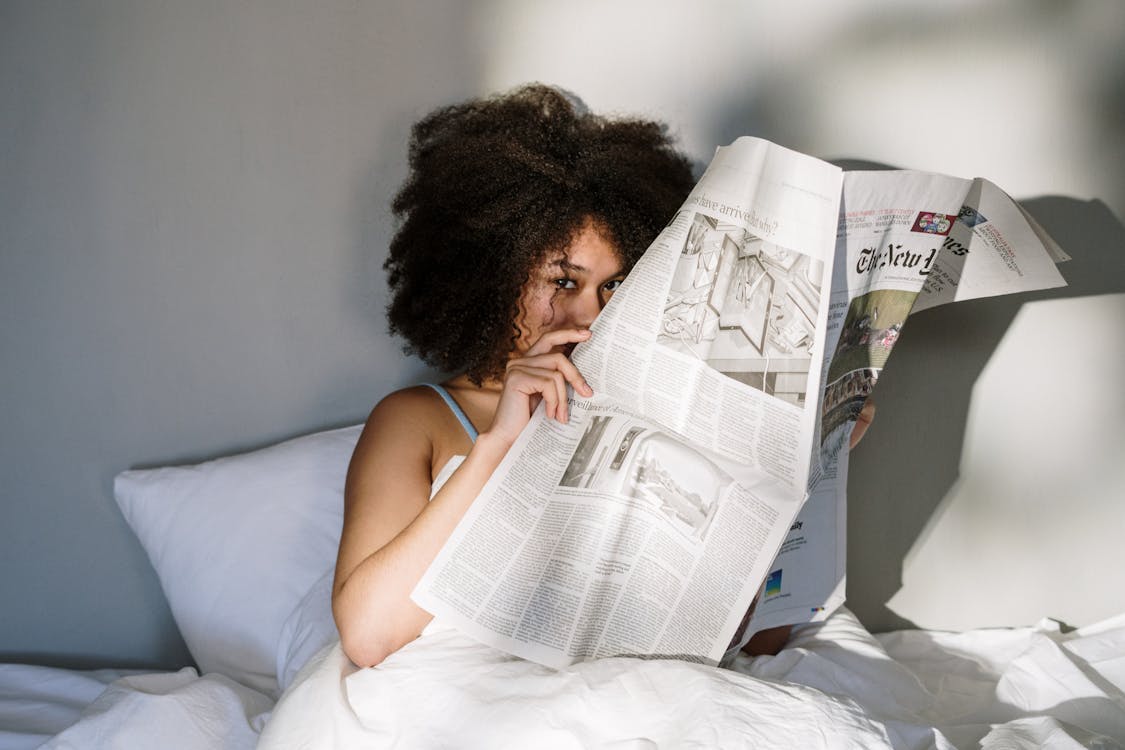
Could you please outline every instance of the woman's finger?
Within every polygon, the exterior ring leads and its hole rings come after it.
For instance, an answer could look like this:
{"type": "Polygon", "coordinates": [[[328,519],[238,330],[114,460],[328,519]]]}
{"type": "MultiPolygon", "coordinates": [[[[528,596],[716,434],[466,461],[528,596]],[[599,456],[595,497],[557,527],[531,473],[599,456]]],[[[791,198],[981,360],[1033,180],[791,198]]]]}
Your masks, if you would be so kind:
{"type": "Polygon", "coordinates": [[[566,424],[568,419],[567,396],[567,381],[559,370],[531,367],[524,365],[516,365],[510,368],[507,386],[520,392],[528,398],[529,412],[533,410],[535,398],[542,398],[545,404],[545,412],[547,417],[566,424]]]}
{"type": "Polygon", "coordinates": [[[575,365],[564,355],[558,352],[549,353],[529,356],[511,360],[506,366],[509,371],[517,367],[558,371],[574,388],[577,392],[586,397],[594,395],[592,389],[575,365]]]}
{"type": "Polygon", "coordinates": [[[868,398],[857,417],[857,420],[849,439],[849,450],[855,448],[863,437],[873,421],[875,417],[876,409],[876,405],[872,398],[868,398]]]}
{"type": "Polygon", "coordinates": [[[560,423],[566,424],[568,420],[567,383],[561,372],[555,371],[551,373],[558,401],[555,417],[560,423]]]}
{"type": "Polygon", "coordinates": [[[547,374],[540,374],[534,377],[534,384],[536,388],[538,396],[542,398],[545,410],[545,415],[550,419],[559,419],[559,411],[565,403],[565,399],[560,399],[553,379],[547,374]]]}
{"type": "Polygon", "coordinates": [[[527,356],[534,356],[547,353],[556,347],[572,343],[579,343],[588,339],[592,333],[587,329],[568,328],[549,331],[541,336],[528,350],[527,356]]]}

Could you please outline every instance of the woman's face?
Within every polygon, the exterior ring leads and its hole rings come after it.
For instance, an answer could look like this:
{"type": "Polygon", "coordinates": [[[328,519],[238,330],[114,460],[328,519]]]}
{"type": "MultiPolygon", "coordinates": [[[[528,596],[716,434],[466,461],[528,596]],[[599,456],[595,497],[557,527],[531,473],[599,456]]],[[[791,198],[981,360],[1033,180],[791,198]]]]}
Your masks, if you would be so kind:
{"type": "Polygon", "coordinates": [[[547,258],[531,275],[521,294],[519,325],[521,333],[517,341],[514,354],[524,354],[544,333],[564,328],[588,328],[624,278],[623,261],[615,246],[603,238],[592,221],[588,221],[565,250],[547,258]]]}

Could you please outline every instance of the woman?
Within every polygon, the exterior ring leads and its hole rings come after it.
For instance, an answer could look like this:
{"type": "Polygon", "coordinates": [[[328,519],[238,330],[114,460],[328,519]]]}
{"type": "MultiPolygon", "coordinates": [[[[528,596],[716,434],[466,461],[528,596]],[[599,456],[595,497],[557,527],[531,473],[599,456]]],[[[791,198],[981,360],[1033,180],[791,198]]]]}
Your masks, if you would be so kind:
{"type": "Polygon", "coordinates": [[[432,618],[408,598],[411,591],[542,399],[549,418],[567,421],[566,385],[583,397],[593,392],[566,356],[572,347],[590,336],[588,328],[631,267],[686,198],[694,182],[688,160],[675,149],[661,124],[637,120],[614,120],[586,113],[559,90],[533,85],[507,95],[441,109],[415,125],[410,150],[410,176],[392,206],[402,223],[392,242],[387,267],[393,298],[388,310],[391,330],[405,336],[410,350],[441,370],[461,373],[443,384],[444,391],[421,385],[388,395],[371,413],[352,459],[345,492],[345,516],[333,591],[333,609],[345,654],[360,667],[374,665],[418,636],[432,618]],[[465,457],[446,482],[441,470],[461,455],[465,457]]]}
{"type": "MultiPolygon", "coordinates": [[[[593,391],[567,357],[572,346],[590,337],[589,326],[632,266],[686,198],[694,183],[688,160],[675,150],[663,126],[650,121],[605,118],[587,113],[561,92],[544,86],[530,86],[506,95],[437,110],[414,126],[410,150],[410,176],[392,206],[402,223],[391,244],[387,267],[393,298],[388,310],[391,330],[404,336],[410,350],[443,371],[461,373],[439,386],[417,386],[389,394],[371,413],[351,461],[345,492],[345,515],[333,590],[333,610],[345,654],[358,666],[373,666],[418,636],[433,618],[408,596],[541,401],[549,418],[567,421],[566,387],[587,398],[593,391]]],[[[784,644],[788,628],[756,635],[754,650],[775,653],[784,644]]]]}

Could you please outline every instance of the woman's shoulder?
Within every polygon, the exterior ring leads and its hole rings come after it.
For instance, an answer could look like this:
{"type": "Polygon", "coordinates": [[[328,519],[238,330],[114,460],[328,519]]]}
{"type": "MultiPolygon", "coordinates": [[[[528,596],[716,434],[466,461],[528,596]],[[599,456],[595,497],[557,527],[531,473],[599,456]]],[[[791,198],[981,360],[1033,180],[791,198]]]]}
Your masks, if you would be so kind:
{"type": "Polygon", "coordinates": [[[386,395],[377,403],[372,412],[374,414],[381,414],[386,411],[400,416],[414,412],[424,414],[435,410],[435,406],[441,403],[440,398],[430,384],[418,384],[396,390],[386,395]]]}
{"type": "Polygon", "coordinates": [[[435,471],[452,455],[467,453],[472,444],[457,417],[438,392],[433,387],[423,384],[397,390],[383,397],[369,415],[361,441],[374,450],[389,448],[397,454],[425,455],[435,471]]]}
{"type": "Polygon", "coordinates": [[[400,439],[408,439],[413,436],[427,437],[431,443],[435,434],[440,433],[444,415],[442,411],[447,410],[440,397],[432,388],[426,385],[414,385],[394,391],[381,398],[369,414],[364,432],[385,433],[395,434],[400,439]]]}

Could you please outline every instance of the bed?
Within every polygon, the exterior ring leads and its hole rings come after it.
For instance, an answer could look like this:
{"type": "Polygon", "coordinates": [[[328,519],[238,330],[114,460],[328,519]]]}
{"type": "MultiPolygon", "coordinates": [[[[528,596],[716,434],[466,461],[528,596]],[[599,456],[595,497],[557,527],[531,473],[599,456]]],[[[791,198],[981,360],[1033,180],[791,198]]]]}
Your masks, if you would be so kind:
{"type": "Polygon", "coordinates": [[[0,665],[0,748],[185,748],[440,747],[643,748],[658,747],[1125,748],[1125,614],[1068,633],[1049,618],[1025,627],[948,632],[908,630],[872,635],[844,608],[820,624],[798,628],[788,647],[775,657],[740,658],[729,671],[671,660],[607,659],[554,671],[481,646],[440,623],[375,669],[358,670],[340,652],[329,610],[331,571],[341,521],[344,474],[359,426],[312,434],[267,448],[191,466],[123,472],[115,481],[115,497],[154,565],[179,627],[198,666],[173,672],[79,671],[20,665],[0,665]]]}

